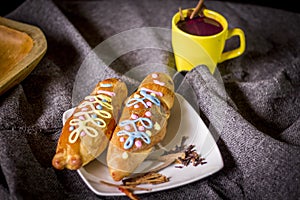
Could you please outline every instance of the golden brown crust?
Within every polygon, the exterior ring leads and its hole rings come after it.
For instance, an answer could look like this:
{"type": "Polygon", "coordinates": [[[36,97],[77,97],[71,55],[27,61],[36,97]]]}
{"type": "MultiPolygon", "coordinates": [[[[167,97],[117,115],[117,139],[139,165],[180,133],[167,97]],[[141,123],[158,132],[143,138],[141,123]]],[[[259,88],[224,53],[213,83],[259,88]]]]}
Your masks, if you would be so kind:
{"type": "Polygon", "coordinates": [[[153,73],[152,73],[146,76],[140,85],[138,89],[139,90],[140,90],[144,88],[152,89],[151,90],[160,92],[163,94],[163,98],[158,95],[156,96],[169,108],[167,109],[171,109],[173,105],[174,99],[174,85],[173,81],[170,76],[167,75],[163,73],[157,72],[153,73]]]}
{"type": "Polygon", "coordinates": [[[69,130],[69,122],[73,119],[72,115],[66,122],[66,125],[63,127],[61,136],[60,137],[58,141],[56,153],[52,161],[52,165],[57,169],[64,169],[65,167],[71,169],[75,169],[79,168],[82,164],[82,162],[74,153],[74,157],[72,157],[73,153],[74,152],[78,152],[80,148],[80,144],[79,140],[72,144],[69,143],[67,135],[62,133],[65,133],[69,130]],[[74,159],[78,161],[76,163],[74,159]]]}
{"type": "Polygon", "coordinates": [[[157,85],[161,85],[165,87],[166,87],[172,91],[174,91],[174,84],[172,78],[164,73],[159,72],[155,72],[146,76],[142,82],[141,83],[139,87],[140,88],[144,86],[142,85],[149,83],[153,83],[157,85]]]}
{"type": "MultiPolygon", "coordinates": [[[[167,120],[170,114],[170,109],[172,108],[174,101],[174,86],[172,80],[165,74],[156,72],[147,76],[142,82],[138,88],[138,90],[131,95],[125,102],[125,103],[133,99],[136,95],[141,96],[140,90],[146,90],[148,94],[154,95],[160,102],[160,106],[153,106],[145,108],[142,103],[137,103],[138,109],[133,106],[124,106],[120,120],[121,121],[130,119],[133,114],[140,117],[147,117],[153,122],[153,126],[158,126],[158,128],[152,127],[152,133],[150,137],[151,142],[152,143],[148,144],[142,141],[142,139],[135,139],[135,141],[140,141],[142,144],[141,148],[133,145],[131,148],[127,149],[124,148],[124,142],[120,141],[120,137],[116,134],[113,134],[111,141],[116,146],[130,152],[137,152],[142,151],[148,149],[152,147],[163,139],[165,135],[165,129],[167,125],[167,120]],[[152,116],[148,117],[146,116],[146,112],[150,112],[152,116]],[[151,94],[151,91],[158,93],[156,94],[151,94]],[[160,82],[155,83],[154,80],[158,80],[160,82]],[[154,73],[156,76],[152,77],[154,73]]],[[[118,124],[113,133],[117,133],[125,129],[125,127],[118,124]]],[[[125,141],[129,138],[125,134],[123,137],[125,141]]],[[[137,127],[141,126],[141,122],[137,122],[137,127]]],[[[129,131],[134,131],[132,127],[129,131]]]]}
{"type": "Polygon", "coordinates": [[[172,80],[167,74],[155,72],[146,76],[136,91],[125,101],[125,105],[118,124],[115,129],[108,149],[107,160],[108,165],[112,178],[117,181],[130,174],[148,155],[151,151],[153,146],[160,142],[165,137],[167,124],[170,114],[170,110],[173,106],[175,94],[174,93],[174,85],[172,80]]]}
{"type": "Polygon", "coordinates": [[[106,148],[114,130],[118,116],[119,111],[127,94],[127,88],[124,82],[114,78],[110,78],[102,81],[98,83],[92,93],[83,100],[75,109],[71,117],[68,119],[63,127],[60,137],[58,141],[56,153],[53,158],[52,165],[57,169],[62,169],[66,168],[72,170],[77,169],[85,165],[100,155],[106,148]]]}

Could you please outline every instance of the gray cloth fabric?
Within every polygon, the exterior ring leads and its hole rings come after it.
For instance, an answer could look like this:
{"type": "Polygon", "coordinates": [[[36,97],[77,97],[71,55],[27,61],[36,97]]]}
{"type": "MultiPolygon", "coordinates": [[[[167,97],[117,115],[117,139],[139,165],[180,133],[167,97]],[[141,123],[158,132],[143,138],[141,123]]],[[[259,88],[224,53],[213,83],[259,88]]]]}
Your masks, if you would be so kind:
{"type": "MultiPolygon", "coordinates": [[[[199,66],[188,72],[184,78],[182,85],[189,84],[193,89],[197,98],[197,104],[201,116],[215,136],[224,161],[224,169],[206,178],[178,188],[152,193],[137,195],[142,199],[300,199],[300,92],[300,61],[299,57],[300,47],[300,14],[264,7],[220,1],[207,1],[206,6],[223,14],[229,20],[229,27],[240,27],[245,31],[247,44],[246,51],[242,56],[219,64],[217,72],[213,77],[204,66],[199,66]]],[[[38,26],[45,34],[48,44],[48,49],[45,56],[31,74],[23,81],[0,97],[0,199],[129,199],[125,196],[117,197],[97,196],[89,189],[75,171],[57,171],[52,167],[51,162],[62,125],[61,121],[63,112],[72,107],[72,93],[78,72],[84,60],[97,45],[114,35],[127,30],[144,27],[154,27],[171,28],[171,16],[177,11],[179,6],[183,8],[193,7],[198,2],[177,0],[169,1],[123,1],[119,0],[101,1],[38,1],[29,0],[5,17],[38,26]]],[[[120,77],[134,85],[135,81],[125,75],[131,67],[149,63],[161,63],[174,68],[174,61],[172,53],[159,49],[140,49],[123,55],[108,66],[99,67],[98,80],[110,77],[120,77]]],[[[230,48],[236,45],[234,39],[225,48],[230,48]]]]}

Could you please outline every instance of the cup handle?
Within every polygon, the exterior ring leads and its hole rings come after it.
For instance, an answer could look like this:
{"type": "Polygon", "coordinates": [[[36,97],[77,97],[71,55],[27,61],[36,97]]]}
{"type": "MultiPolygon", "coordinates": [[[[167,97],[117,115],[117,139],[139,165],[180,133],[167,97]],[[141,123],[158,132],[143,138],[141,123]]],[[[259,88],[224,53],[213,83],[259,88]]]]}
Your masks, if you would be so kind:
{"type": "Polygon", "coordinates": [[[220,60],[218,62],[220,63],[226,60],[234,58],[239,56],[245,51],[245,47],[246,45],[244,31],[239,28],[232,28],[234,29],[229,29],[227,35],[226,40],[227,40],[234,36],[238,36],[239,37],[240,45],[238,48],[228,51],[222,53],[220,60]]]}

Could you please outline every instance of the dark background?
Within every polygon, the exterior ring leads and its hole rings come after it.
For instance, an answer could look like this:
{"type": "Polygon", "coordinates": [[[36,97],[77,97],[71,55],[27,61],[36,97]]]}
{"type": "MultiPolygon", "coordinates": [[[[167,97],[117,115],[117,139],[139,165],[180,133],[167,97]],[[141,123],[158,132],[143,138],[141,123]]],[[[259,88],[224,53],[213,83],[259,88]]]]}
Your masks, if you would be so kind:
{"type": "Polygon", "coordinates": [[[15,9],[26,0],[4,0],[6,1],[1,1],[0,12],[0,16],[4,16],[15,9]]]}
{"type": "MultiPolygon", "coordinates": [[[[299,13],[300,8],[296,5],[297,3],[297,1],[293,0],[286,0],[282,1],[278,0],[225,0],[229,2],[234,2],[246,4],[252,4],[269,7],[285,10],[299,13]]],[[[7,0],[5,1],[1,1],[0,12],[0,16],[4,16],[15,9],[26,0],[7,0]]],[[[196,4],[199,1],[195,1],[195,6],[196,4]]]]}

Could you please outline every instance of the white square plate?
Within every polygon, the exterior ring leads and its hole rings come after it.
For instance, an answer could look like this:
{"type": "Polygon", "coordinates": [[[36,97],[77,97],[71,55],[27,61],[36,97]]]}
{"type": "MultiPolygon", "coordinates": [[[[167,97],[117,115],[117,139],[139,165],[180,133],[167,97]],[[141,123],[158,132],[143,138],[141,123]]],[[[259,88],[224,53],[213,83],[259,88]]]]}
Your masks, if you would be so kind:
{"type": "MultiPolygon", "coordinates": [[[[191,144],[195,146],[196,151],[205,159],[206,164],[196,166],[196,167],[191,164],[182,168],[176,168],[176,164],[170,166],[158,172],[170,178],[169,182],[155,185],[141,185],[141,187],[147,188],[151,188],[151,191],[135,191],[135,194],[154,192],[165,190],[181,186],[199,180],[215,173],[223,168],[223,161],[220,152],[216,143],[210,132],[198,114],[193,108],[181,95],[176,93],[175,102],[168,122],[167,135],[157,148],[141,166],[136,170],[139,172],[156,167],[159,163],[152,158],[154,158],[162,155],[165,151],[169,151],[179,147],[185,145],[184,149],[191,144]]],[[[106,151],[96,159],[85,166],[77,170],[82,179],[93,192],[98,195],[111,196],[126,195],[114,187],[109,186],[100,182],[101,180],[115,184],[121,184],[121,182],[116,182],[111,178],[105,161],[106,151]]],[[[72,114],[73,110],[72,108],[64,113],[63,118],[63,123],[72,114]]]]}

